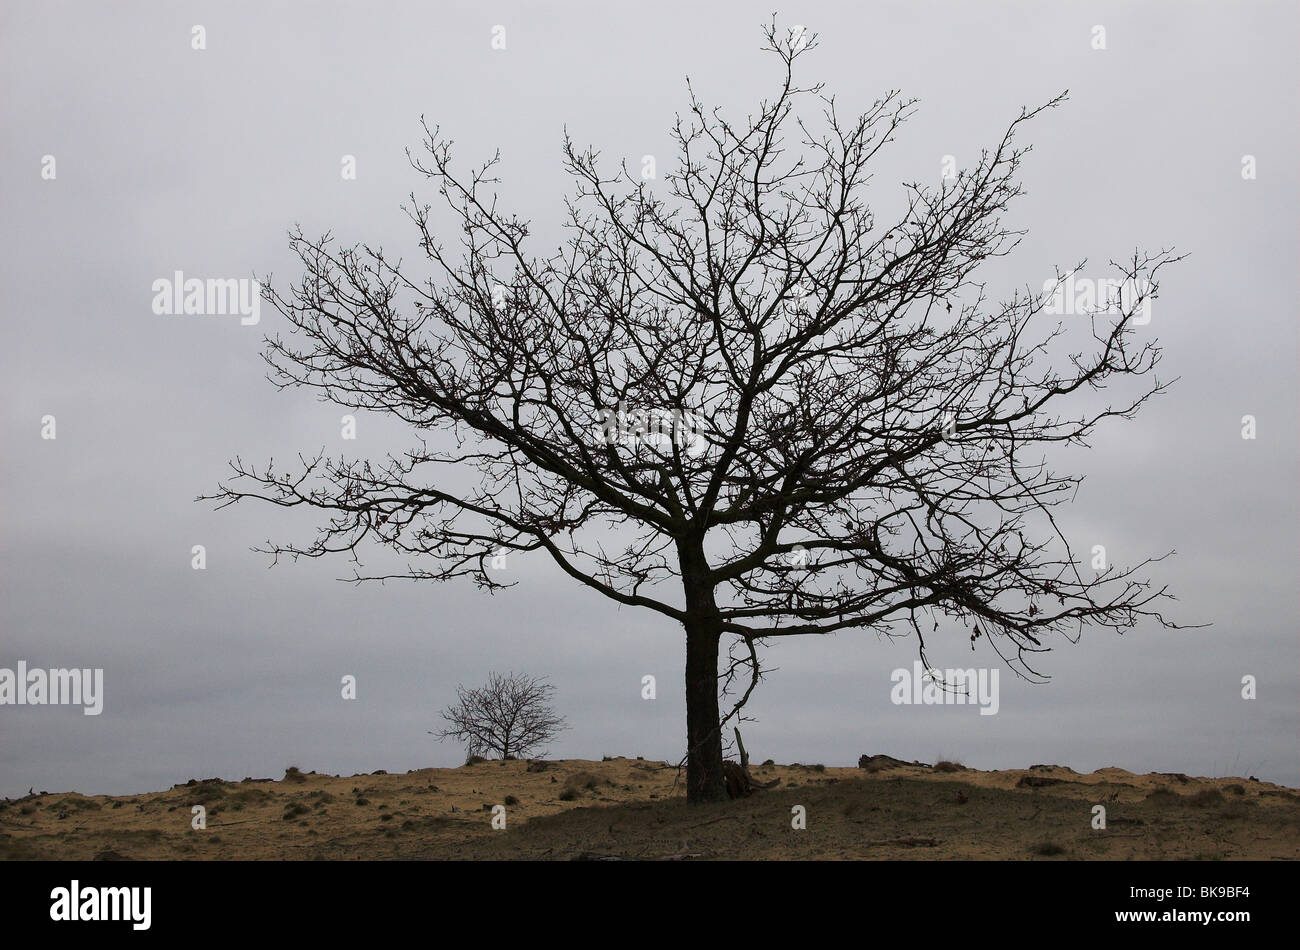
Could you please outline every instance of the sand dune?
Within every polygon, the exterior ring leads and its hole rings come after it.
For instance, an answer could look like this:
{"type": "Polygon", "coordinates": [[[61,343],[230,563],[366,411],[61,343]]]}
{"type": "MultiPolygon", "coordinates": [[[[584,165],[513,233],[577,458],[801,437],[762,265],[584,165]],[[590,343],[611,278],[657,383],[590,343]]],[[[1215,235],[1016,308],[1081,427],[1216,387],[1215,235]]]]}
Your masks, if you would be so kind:
{"type": "Polygon", "coordinates": [[[1298,859],[1300,854],[1300,793],[1253,779],[1193,777],[1107,768],[1084,774],[1056,765],[986,772],[947,765],[908,764],[880,756],[864,758],[864,768],[762,765],[752,770],[759,781],[780,780],[776,787],[733,802],[689,807],[669,764],[635,759],[483,762],[458,768],[336,777],[290,769],[282,779],[193,780],[164,792],[121,797],[42,793],[0,803],[0,859],[18,859],[632,859],[1298,859]],[[206,808],[206,830],[191,828],[194,805],[206,808]],[[1094,805],[1106,807],[1106,829],[1093,829],[1094,805]],[[804,807],[806,829],[791,828],[794,806],[804,807]],[[505,830],[492,828],[494,805],[504,806],[505,830]]]}

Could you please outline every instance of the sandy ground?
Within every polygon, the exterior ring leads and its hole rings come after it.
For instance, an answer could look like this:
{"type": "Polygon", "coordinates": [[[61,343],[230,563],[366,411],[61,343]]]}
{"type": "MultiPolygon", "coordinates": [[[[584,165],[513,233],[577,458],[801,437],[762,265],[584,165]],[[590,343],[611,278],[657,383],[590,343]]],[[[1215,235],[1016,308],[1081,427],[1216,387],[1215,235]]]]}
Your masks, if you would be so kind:
{"type": "Polygon", "coordinates": [[[0,804],[0,859],[331,860],[368,859],[998,859],[1021,860],[1136,859],[1300,859],[1300,792],[1251,779],[1132,773],[1110,767],[1086,775],[1058,765],[984,773],[953,765],[902,764],[880,755],[861,768],[824,768],[818,765],[760,766],[752,769],[757,781],[781,780],[775,787],[736,801],[688,807],[672,766],[638,759],[484,762],[458,768],[340,777],[289,770],[283,779],[195,780],[164,792],[124,797],[40,793],[0,804]],[[194,805],[206,808],[206,830],[191,828],[194,805]],[[504,805],[505,830],[493,829],[493,805],[504,805]],[[1106,808],[1106,829],[1092,828],[1097,803],[1106,808]],[[806,828],[792,828],[795,806],[803,806],[806,828]]]}

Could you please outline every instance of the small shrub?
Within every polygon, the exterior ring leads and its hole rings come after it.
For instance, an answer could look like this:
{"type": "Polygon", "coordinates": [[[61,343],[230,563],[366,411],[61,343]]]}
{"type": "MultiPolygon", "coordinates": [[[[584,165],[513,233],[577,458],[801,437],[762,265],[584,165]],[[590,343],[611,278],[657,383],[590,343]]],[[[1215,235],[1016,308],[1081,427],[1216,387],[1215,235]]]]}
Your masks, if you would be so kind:
{"type": "Polygon", "coordinates": [[[1065,853],[1065,848],[1055,842],[1045,841],[1034,847],[1033,853],[1045,857],[1058,856],[1065,853]]]}
{"type": "Polygon", "coordinates": [[[1202,808],[1222,804],[1224,801],[1224,797],[1218,789],[1208,788],[1197,792],[1191,796],[1188,800],[1191,805],[1202,808]]]}
{"type": "Polygon", "coordinates": [[[271,797],[269,793],[259,788],[247,788],[231,794],[227,799],[232,809],[241,811],[245,805],[261,803],[271,797]]]}
{"type": "Polygon", "coordinates": [[[289,766],[286,770],[283,781],[290,783],[302,783],[306,781],[306,777],[297,766],[289,766]]]}
{"type": "Polygon", "coordinates": [[[938,761],[933,767],[933,771],[940,772],[950,773],[964,770],[964,766],[956,762],[947,760],[938,761]]]}
{"type": "Polygon", "coordinates": [[[1149,792],[1145,799],[1145,802],[1161,807],[1168,807],[1178,805],[1182,803],[1182,797],[1168,788],[1159,788],[1149,792]]]}
{"type": "Polygon", "coordinates": [[[601,785],[603,780],[598,776],[590,772],[584,771],[573,774],[567,778],[566,785],[571,788],[593,790],[597,788],[601,785]]]}
{"type": "Polygon", "coordinates": [[[504,804],[508,806],[514,806],[519,804],[519,800],[516,796],[512,795],[507,795],[504,800],[504,804]]]}
{"type": "Polygon", "coordinates": [[[469,755],[465,762],[465,766],[471,766],[484,763],[488,760],[484,757],[479,755],[469,755]]]}

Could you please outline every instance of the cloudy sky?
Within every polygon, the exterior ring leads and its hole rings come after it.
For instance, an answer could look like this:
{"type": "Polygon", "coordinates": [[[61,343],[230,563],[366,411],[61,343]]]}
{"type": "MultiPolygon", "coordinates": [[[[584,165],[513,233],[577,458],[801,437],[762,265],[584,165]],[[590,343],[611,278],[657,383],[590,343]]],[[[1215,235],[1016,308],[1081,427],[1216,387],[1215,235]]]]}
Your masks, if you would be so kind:
{"type": "MultiPolygon", "coordinates": [[[[269,566],[251,545],[307,537],[311,513],[202,504],[235,454],[256,461],[322,449],[364,456],[402,443],[400,429],[363,414],[355,442],[340,442],[339,409],[267,383],[260,342],[281,318],[264,308],[260,326],[242,326],[238,317],[155,315],[152,282],[168,276],[296,278],[287,228],[398,247],[412,238],[398,203],[423,183],[405,162],[423,115],[446,131],[467,161],[502,150],[503,202],[555,236],[566,189],[558,152],[563,128],[611,156],[671,155],[666,129],[685,102],[686,75],[705,100],[742,113],[775,89],[774,60],[757,50],[772,4],[553,2],[517,3],[6,3],[0,13],[0,208],[6,344],[0,352],[0,665],[103,668],[103,715],[68,707],[0,706],[0,791],[143,792],[197,777],[279,776],[288,764],[333,773],[458,765],[464,752],[426,734],[457,685],[509,667],[549,675],[571,727],[550,749],[552,757],[679,757],[684,746],[683,636],[659,615],[616,608],[537,561],[512,562],[519,586],[492,597],[469,584],[348,586],[341,561],[269,566]],[[357,700],[340,697],[342,676],[357,677],[357,700]],[[640,698],[644,675],[657,676],[657,699],[640,698]],[[206,570],[191,569],[193,545],[206,547],[206,570]],[[355,156],[356,180],[342,178],[343,156],[355,156]],[[56,439],[42,439],[42,417],[55,417],[56,439]],[[506,49],[491,48],[496,25],[505,26],[506,49]]],[[[1031,235],[989,278],[1007,292],[1084,258],[1099,262],[1171,244],[1190,257],[1165,273],[1147,332],[1165,347],[1164,375],[1181,379],[1133,421],[1103,428],[1090,450],[1059,457],[1088,476],[1064,520],[1071,535],[1126,562],[1176,549],[1152,574],[1180,596],[1171,616],[1207,628],[1091,634],[1046,656],[1047,685],[1001,677],[1000,711],[892,705],[890,673],[916,659],[915,643],[851,635],[781,643],[767,655],[774,672],[755,695],[745,742],[756,758],[849,765],[865,752],[999,769],[1040,763],[1247,776],[1297,785],[1298,569],[1297,92],[1295,3],[870,2],[782,4],[779,21],[819,32],[820,48],[800,62],[850,110],[898,87],[921,107],[879,166],[872,193],[896,202],[900,180],[937,180],[943,155],[970,164],[1020,110],[1069,89],[1067,105],[1036,120],[1012,223],[1031,235]],[[1242,416],[1255,416],[1258,438],[1242,439],[1242,416]],[[1246,675],[1257,677],[1257,699],[1241,698],[1246,675]]],[[[936,666],[993,664],[956,633],[930,646],[936,666]]]]}

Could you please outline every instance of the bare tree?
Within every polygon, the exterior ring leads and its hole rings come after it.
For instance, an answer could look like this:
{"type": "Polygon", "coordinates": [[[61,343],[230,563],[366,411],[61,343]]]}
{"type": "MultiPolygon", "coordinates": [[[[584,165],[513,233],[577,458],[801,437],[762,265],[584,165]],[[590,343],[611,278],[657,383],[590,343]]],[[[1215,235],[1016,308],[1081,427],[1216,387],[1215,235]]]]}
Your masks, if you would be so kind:
{"type": "Polygon", "coordinates": [[[463,742],[468,756],[496,753],[503,758],[526,756],[548,744],[565,726],[563,718],[557,715],[550,703],[555,688],[540,678],[512,672],[504,675],[492,671],[486,684],[478,689],[467,689],[462,685],[457,686],[458,701],[440,713],[450,726],[431,734],[441,739],[451,738],[463,742]]]}
{"type": "Polygon", "coordinates": [[[905,184],[898,212],[881,221],[865,199],[871,162],[914,109],[894,91],[848,120],[819,85],[799,85],[795,63],[817,44],[813,34],[782,33],[773,22],[763,33],[781,68],[780,89],[741,121],[702,105],[688,80],[689,106],[672,130],[680,161],[656,183],[623,167],[604,172],[597,153],[564,139],[564,165],[573,180],[562,246],[539,257],[531,248],[529,224],[501,210],[494,191],[497,156],[463,175],[453,171],[451,145],[434,127],[410,163],[437,188],[440,212],[414,198],[405,207],[434,276],[423,276],[376,248],[290,234],[306,273],[298,284],[266,295],[292,326],[294,339],[269,338],[265,355],[278,386],[308,387],[338,405],[385,412],[410,425],[413,448],[378,461],[304,457],[289,472],[232,462],[233,476],[214,497],[226,504],[246,498],[320,509],[331,516],[308,544],[267,544],[269,553],[319,557],[377,543],[412,559],[401,574],[356,572],[353,579],[474,577],[490,589],[502,583],[485,568],[497,551],[544,552],[569,577],[618,603],[657,612],[685,629],[687,799],[700,802],[724,796],[722,726],[718,687],[721,640],[730,637],[753,690],[764,640],[851,631],[915,638],[923,661],[932,635],[983,641],[1024,677],[1056,634],[1074,641],[1086,627],[1125,631],[1145,617],[1172,626],[1155,608],[1166,591],[1137,575],[1150,561],[1095,571],[1077,558],[1051,509],[1071,500],[1081,477],[1049,470],[1044,451],[1057,444],[1083,445],[1102,419],[1127,417],[1166,386],[1153,374],[1161,352],[1135,325],[1172,253],[1136,254],[1114,272],[1134,292],[1108,311],[1056,320],[1038,283],[995,303],[975,275],[980,264],[1009,253],[1024,235],[1002,224],[1027,147],[1016,144],[1025,123],[1063,98],[1021,112],[975,165],[935,185],[905,184]],[[435,236],[435,217],[454,222],[450,247],[435,236]]]}

